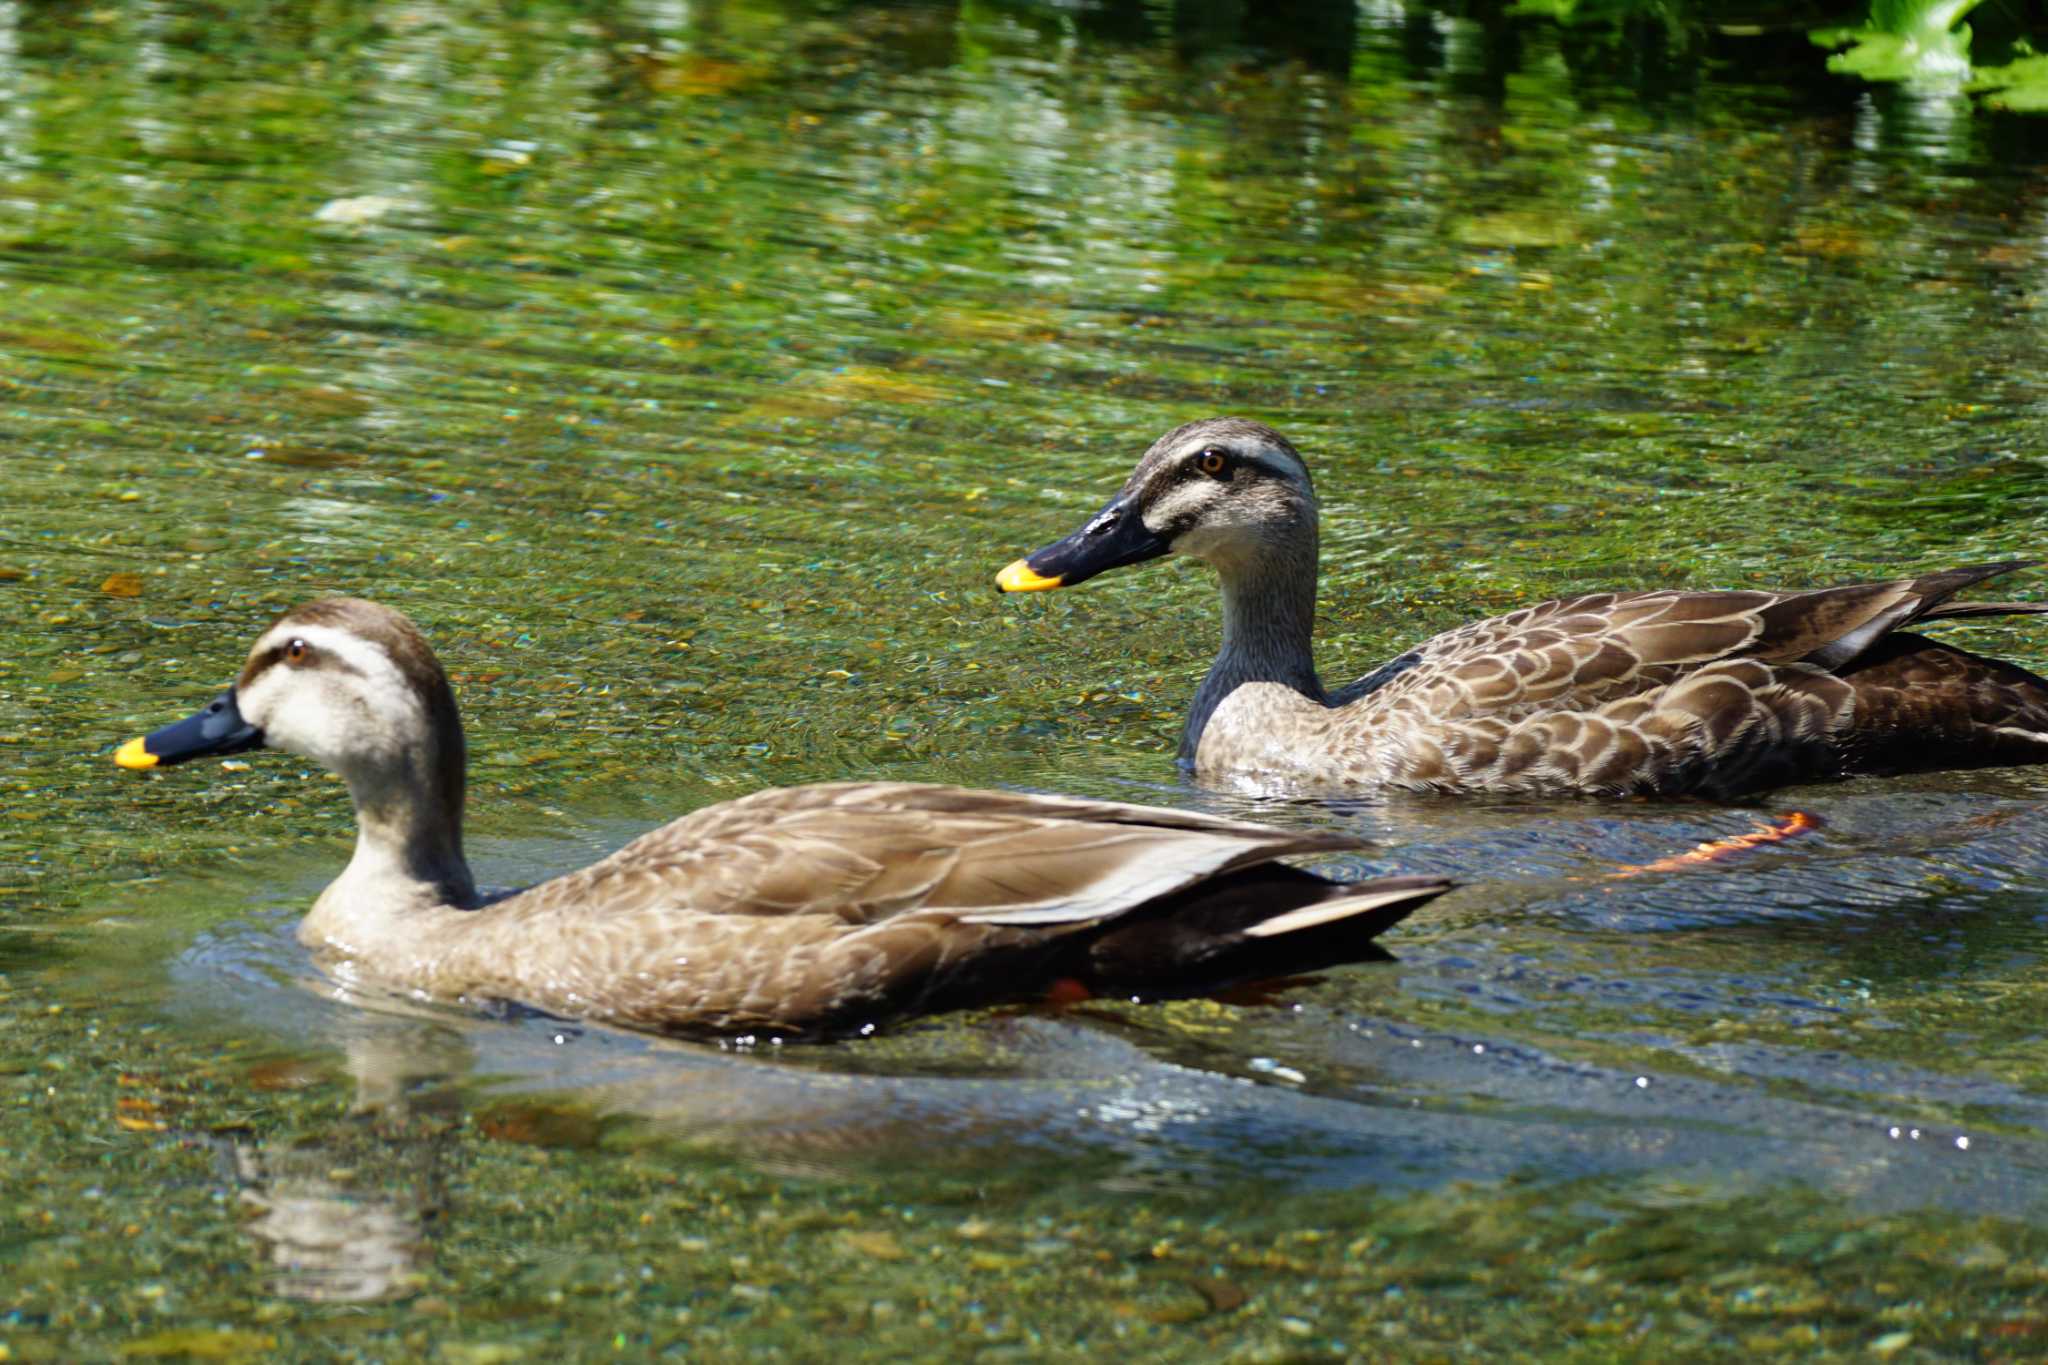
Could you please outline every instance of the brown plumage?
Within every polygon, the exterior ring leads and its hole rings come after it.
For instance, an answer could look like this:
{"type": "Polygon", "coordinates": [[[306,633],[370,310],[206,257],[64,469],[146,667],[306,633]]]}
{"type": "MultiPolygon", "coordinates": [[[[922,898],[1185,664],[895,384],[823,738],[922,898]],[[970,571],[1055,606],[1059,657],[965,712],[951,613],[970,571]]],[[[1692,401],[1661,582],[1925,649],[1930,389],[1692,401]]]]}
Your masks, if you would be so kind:
{"type": "Polygon", "coordinates": [[[460,849],[464,742],[445,674],[417,630],[400,614],[367,602],[333,598],[287,612],[256,643],[235,687],[196,716],[121,747],[123,766],[148,767],[265,744],[306,755],[342,774],[354,800],[360,829],[355,856],[301,925],[301,937],[338,976],[476,1004],[513,1002],[557,1014],[667,1032],[808,1037],[859,1031],[901,1015],[1067,993],[1166,996],[1378,954],[1370,940],[1451,884],[1417,876],[1342,885],[1275,860],[1360,846],[1348,835],[1280,830],[1186,811],[909,783],[842,783],[766,791],[706,808],[640,838],[592,866],[483,905],[460,849]]]}
{"type": "Polygon", "coordinates": [[[1006,568],[998,582],[1011,591],[1067,586],[1104,570],[1174,552],[1202,558],[1219,569],[1225,602],[1224,647],[1198,693],[1183,737],[1182,758],[1200,777],[1268,790],[1398,788],[1442,791],[1737,795],[1819,777],[2048,761],[2048,682],[2021,668],[1906,633],[1904,627],[1946,619],[2048,612],[2048,603],[1952,601],[1978,581],[2025,566],[2015,561],[1902,579],[1813,590],[1601,593],[1544,603],[1440,634],[1342,690],[1323,689],[1309,649],[1317,570],[1317,506],[1301,456],[1271,427],[1238,419],[1213,419],[1171,431],[1150,449],[1118,495],[1080,531],[1006,568]]]}

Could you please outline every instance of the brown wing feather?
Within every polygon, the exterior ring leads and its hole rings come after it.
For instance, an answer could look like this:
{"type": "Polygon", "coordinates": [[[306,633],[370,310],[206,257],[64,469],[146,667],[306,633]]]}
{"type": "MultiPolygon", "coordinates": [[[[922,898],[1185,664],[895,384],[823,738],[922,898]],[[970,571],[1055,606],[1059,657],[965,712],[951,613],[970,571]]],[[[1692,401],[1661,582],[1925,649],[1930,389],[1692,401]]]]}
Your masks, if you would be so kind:
{"type": "Polygon", "coordinates": [[[1789,594],[1762,613],[1766,625],[1765,644],[1755,655],[1775,661],[1796,659],[1839,670],[1890,633],[1920,620],[1971,615],[2012,614],[1994,609],[2004,604],[1950,604],[1953,594],[1985,579],[2028,566],[2028,562],[2015,560],[1876,584],[1861,584],[1789,594]]]}
{"type": "Polygon", "coordinates": [[[2048,604],[1949,602],[1954,593],[1986,578],[2025,566],[2027,561],[2011,561],[1913,578],[1812,590],[1598,594],[1548,602],[1441,634],[1414,650],[1415,663],[1371,692],[1366,704],[1376,709],[1417,709],[1447,721],[1491,715],[1512,719],[1540,712],[1589,708],[1661,687],[1716,660],[1755,659],[1771,663],[1803,662],[1838,670],[1894,630],[1916,621],[2048,610],[2048,604]]]}
{"type": "Polygon", "coordinates": [[[650,894],[675,901],[683,888],[692,913],[745,916],[812,914],[855,925],[915,911],[961,915],[1083,920],[1240,866],[1285,856],[1358,848],[1361,840],[1332,832],[1287,830],[1172,809],[914,784],[844,783],[771,790],[703,809],[628,844],[606,859],[563,880],[564,897],[585,904],[619,905],[610,884],[644,880],[650,894]]]}
{"type": "Polygon", "coordinates": [[[1490,716],[1512,719],[1538,712],[1591,706],[1671,682],[1685,669],[1747,649],[1761,632],[1756,613],[1779,598],[1765,593],[1605,594],[1546,602],[1499,617],[1470,624],[1429,640],[1416,650],[1417,663],[1370,693],[1361,704],[1374,711],[1415,710],[1446,721],[1490,716]]]}
{"type": "MultiPolygon", "coordinates": [[[[1155,914],[1180,952],[1153,968],[1152,980],[1169,981],[1174,962],[1209,960],[1247,925],[1327,898],[1368,893],[1273,863],[1280,856],[1359,847],[1353,835],[1286,830],[1162,808],[906,784],[845,783],[764,792],[705,809],[636,840],[602,862],[443,925],[400,976],[430,982],[434,994],[515,999],[561,1013],[682,1031],[829,1033],[894,1014],[1025,994],[1101,925],[1132,914],[1155,914]],[[1175,929],[1171,907],[1198,893],[1211,911],[1175,929]]],[[[1447,883],[1398,890],[1394,909],[1360,900],[1358,924],[1316,933],[1347,938],[1356,947],[1447,883]]],[[[1281,945],[1284,931],[1259,941],[1281,945]]]]}
{"type": "Polygon", "coordinates": [[[1441,789],[1736,795],[1802,779],[1844,773],[2040,760],[2048,684],[2021,669],[1894,633],[1914,621],[2048,612],[2048,604],[1953,602],[1956,591],[2023,565],[2015,561],[1892,581],[1803,591],[1603,594],[1549,602],[1437,636],[1413,652],[1402,668],[1349,706],[1294,722],[1343,730],[1370,756],[1357,777],[1398,786],[1441,789]]]}

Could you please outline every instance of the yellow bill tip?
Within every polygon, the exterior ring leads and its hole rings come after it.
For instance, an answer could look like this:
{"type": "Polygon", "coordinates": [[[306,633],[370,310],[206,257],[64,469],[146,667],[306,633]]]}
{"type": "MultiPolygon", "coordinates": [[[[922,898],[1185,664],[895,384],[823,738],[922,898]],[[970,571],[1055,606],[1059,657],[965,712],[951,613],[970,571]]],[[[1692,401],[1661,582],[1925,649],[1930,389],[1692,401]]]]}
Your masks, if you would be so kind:
{"type": "Polygon", "coordinates": [[[1059,576],[1043,576],[1032,570],[1025,559],[1020,558],[1007,566],[997,575],[997,584],[1000,590],[1007,592],[1022,592],[1055,589],[1063,586],[1063,578],[1059,576]]]}
{"type": "Polygon", "coordinates": [[[158,765],[158,756],[147,751],[144,737],[136,737],[120,746],[114,756],[115,762],[123,768],[139,770],[148,769],[158,765]]]}

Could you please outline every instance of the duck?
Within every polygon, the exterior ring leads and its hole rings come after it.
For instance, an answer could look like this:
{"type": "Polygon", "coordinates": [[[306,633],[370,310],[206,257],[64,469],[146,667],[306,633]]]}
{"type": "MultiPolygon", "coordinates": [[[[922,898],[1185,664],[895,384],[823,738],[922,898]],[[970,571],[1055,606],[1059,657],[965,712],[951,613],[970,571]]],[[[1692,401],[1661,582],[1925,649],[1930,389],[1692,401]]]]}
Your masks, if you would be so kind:
{"type": "Polygon", "coordinates": [[[864,1033],[908,1016],[1002,1003],[1195,994],[1386,954],[1371,941],[1453,884],[1442,877],[1397,876],[1342,883],[1281,860],[1360,848],[1364,841],[1336,830],[1289,830],[1196,812],[1066,797],[891,781],[850,781],[765,790],[706,807],[635,839],[598,862],[506,896],[481,895],[462,849],[466,741],[450,680],[422,632],[401,612],[358,598],[322,598],[285,611],[258,637],[233,684],[192,716],[118,746],[119,766],[144,771],[267,747],[298,755],[339,774],[353,801],[358,836],[345,870],[319,894],[297,931],[317,963],[342,985],[379,988],[498,1013],[511,1008],[659,1033],[799,1041],[864,1033]]]}
{"type": "Polygon", "coordinates": [[[1110,570],[1179,554],[1214,567],[1223,599],[1222,647],[1195,695],[1180,739],[1179,762],[1199,782],[1273,794],[1403,791],[1461,794],[1744,797],[1797,782],[1874,774],[2048,762],[2048,681],[2013,663],[1976,655],[1906,629],[1936,621],[2048,613],[2048,603],[1956,600],[1968,587],[2030,565],[2021,559],[1820,589],[1601,592],[1547,601],[1441,633],[1334,691],[1320,682],[1311,647],[1318,578],[1319,508],[1306,460],[1273,426],[1224,416],[1183,424],[1154,441],[1117,493],[1077,531],[1003,567],[996,585],[1011,594],[1070,587],[1110,570]]]}

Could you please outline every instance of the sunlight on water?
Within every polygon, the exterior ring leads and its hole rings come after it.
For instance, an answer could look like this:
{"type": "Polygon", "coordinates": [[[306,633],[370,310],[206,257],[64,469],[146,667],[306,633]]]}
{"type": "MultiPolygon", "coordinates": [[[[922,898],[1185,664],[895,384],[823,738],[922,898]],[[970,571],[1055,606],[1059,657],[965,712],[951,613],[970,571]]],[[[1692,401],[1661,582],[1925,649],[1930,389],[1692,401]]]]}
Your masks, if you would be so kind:
{"type": "MultiPolygon", "coordinates": [[[[304,1340],[379,1359],[801,1354],[825,1332],[879,1358],[1117,1351],[1155,1359],[1648,1350],[1718,1354],[2035,1351],[2048,1272],[2048,833],[2038,775],[1994,771],[1799,789],[1750,804],[1264,800],[1186,786],[1171,754],[1218,630],[1212,579],[1177,561],[1028,602],[994,596],[996,568],[1080,523],[1161,430],[1221,410],[1274,420],[1312,461],[1324,518],[1321,667],[1341,681],[1462,620],[1579,588],[1820,582],[2031,554],[2048,539],[2042,133],[1954,94],[1831,82],[1805,37],[1636,31],[1408,6],[538,3],[510,13],[453,0],[219,12],[157,1],[91,9],[0,4],[0,397],[8,450],[0,556],[0,1093],[10,1232],[0,1238],[0,1358],[257,1357],[304,1340]],[[1242,998],[968,1014],[828,1048],[708,1047],[345,991],[316,973],[291,928],[347,851],[345,793],[282,753],[137,778],[107,762],[113,745],[210,697],[270,615],[330,591],[373,595],[415,615],[450,667],[471,730],[471,851],[484,881],[514,887],[589,861],[682,811],[768,785],[868,775],[1080,793],[1346,829],[1376,841],[1334,871],[1446,873],[1468,884],[1388,936],[1397,958],[1242,998]],[[1797,813],[1807,833],[1693,865],[1670,859],[1797,813]]],[[[2028,623],[1992,622],[1944,636],[2039,669],[2048,645],[2028,623]]]]}

